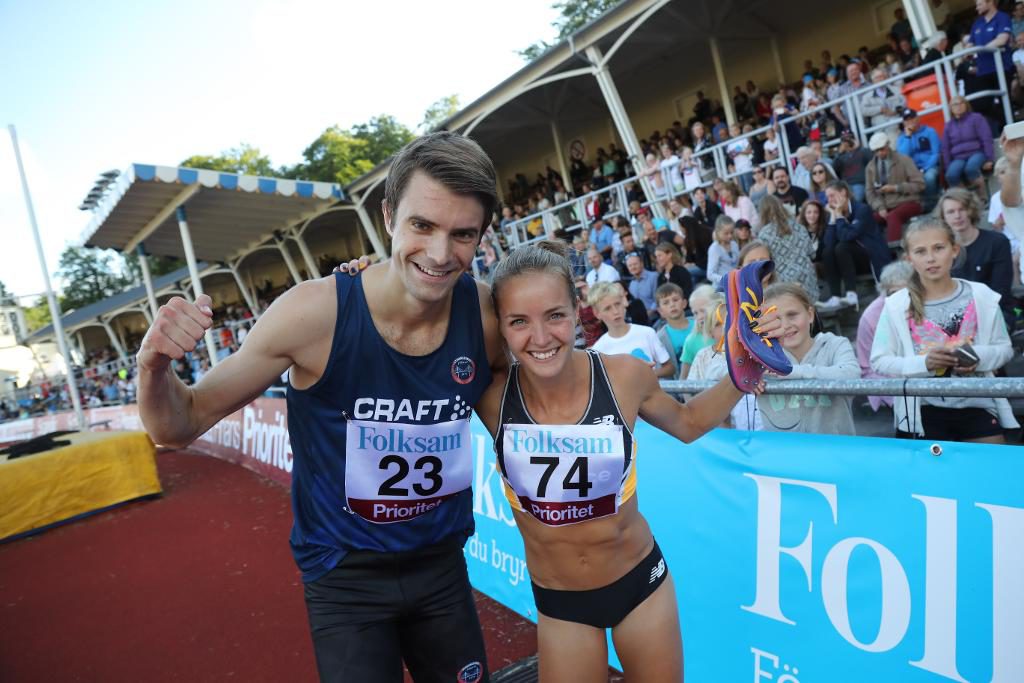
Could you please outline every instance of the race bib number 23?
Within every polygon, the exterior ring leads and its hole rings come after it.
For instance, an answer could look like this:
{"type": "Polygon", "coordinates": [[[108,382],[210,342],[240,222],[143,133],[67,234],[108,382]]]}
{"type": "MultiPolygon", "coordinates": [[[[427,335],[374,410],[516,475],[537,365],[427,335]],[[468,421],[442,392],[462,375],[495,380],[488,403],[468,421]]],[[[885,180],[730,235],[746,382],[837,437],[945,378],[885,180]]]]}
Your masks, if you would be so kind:
{"type": "Polygon", "coordinates": [[[346,440],[346,495],[349,510],[370,522],[387,523],[407,521],[434,509],[447,498],[470,487],[472,482],[472,459],[469,420],[462,420],[426,425],[356,420],[348,420],[346,440]]]}

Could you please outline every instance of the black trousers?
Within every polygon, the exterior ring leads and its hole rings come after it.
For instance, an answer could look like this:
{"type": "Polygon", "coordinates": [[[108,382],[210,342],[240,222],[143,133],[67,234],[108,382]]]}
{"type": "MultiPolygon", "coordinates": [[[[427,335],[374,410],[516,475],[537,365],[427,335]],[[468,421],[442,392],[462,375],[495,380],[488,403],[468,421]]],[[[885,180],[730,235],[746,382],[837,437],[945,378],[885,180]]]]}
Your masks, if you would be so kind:
{"type": "Polygon", "coordinates": [[[856,290],[856,277],[858,272],[871,272],[870,258],[865,248],[856,242],[845,242],[837,241],[833,247],[825,247],[822,254],[826,278],[832,296],[840,296],[841,290],[841,282],[845,287],[847,292],[856,290]]]}
{"type": "MultiPolygon", "coordinates": [[[[982,114],[988,122],[994,138],[999,137],[1006,121],[1002,109],[1002,98],[997,96],[987,96],[971,101],[971,108],[975,111],[982,114]]],[[[983,90],[995,90],[999,89],[998,75],[994,72],[986,75],[975,75],[965,81],[965,90],[968,95],[983,90]]],[[[1008,88],[1012,80],[1013,71],[1007,71],[1006,76],[1006,81],[1008,88]]]]}
{"type": "Polygon", "coordinates": [[[410,552],[384,553],[365,551],[351,551],[336,568],[318,580],[305,585],[305,596],[320,680],[331,683],[351,682],[400,683],[403,679],[402,660],[417,683],[477,683],[489,680],[482,634],[468,578],[464,556],[459,543],[450,543],[410,552]]]}

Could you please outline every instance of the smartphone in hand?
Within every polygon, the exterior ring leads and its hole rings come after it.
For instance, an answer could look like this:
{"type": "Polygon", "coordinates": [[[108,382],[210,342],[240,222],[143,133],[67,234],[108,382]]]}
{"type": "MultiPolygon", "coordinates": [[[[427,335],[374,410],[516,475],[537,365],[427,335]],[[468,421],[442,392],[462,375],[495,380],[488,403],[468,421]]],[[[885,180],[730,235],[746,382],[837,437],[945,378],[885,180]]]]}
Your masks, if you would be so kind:
{"type": "Polygon", "coordinates": [[[980,359],[976,352],[969,343],[966,343],[953,349],[953,351],[957,357],[957,367],[971,367],[977,364],[980,359]]]}

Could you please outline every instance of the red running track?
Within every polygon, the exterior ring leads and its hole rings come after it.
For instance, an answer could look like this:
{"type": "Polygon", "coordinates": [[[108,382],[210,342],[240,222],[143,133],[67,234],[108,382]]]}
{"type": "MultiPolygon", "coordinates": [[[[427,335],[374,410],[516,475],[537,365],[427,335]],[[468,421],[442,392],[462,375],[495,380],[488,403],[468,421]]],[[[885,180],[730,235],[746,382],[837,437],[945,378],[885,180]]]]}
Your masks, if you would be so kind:
{"type": "MultiPolygon", "coordinates": [[[[288,491],[238,466],[186,451],[161,452],[156,460],[165,495],[157,499],[137,502],[24,539],[0,545],[0,682],[13,683],[41,681],[316,681],[316,673],[299,576],[287,544],[291,515],[288,491]]],[[[536,652],[536,627],[509,610],[477,594],[492,672],[536,652]]]]}

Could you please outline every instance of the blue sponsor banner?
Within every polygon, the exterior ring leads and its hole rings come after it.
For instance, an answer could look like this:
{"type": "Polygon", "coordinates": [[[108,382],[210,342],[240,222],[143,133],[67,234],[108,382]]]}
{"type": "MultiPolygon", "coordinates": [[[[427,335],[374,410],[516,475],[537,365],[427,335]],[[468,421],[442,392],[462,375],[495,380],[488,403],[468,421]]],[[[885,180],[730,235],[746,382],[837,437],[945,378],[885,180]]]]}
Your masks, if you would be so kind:
{"type": "MultiPolygon", "coordinates": [[[[636,428],[639,501],[672,571],[679,599],[687,680],[798,683],[849,681],[958,681],[1006,683],[1024,681],[1024,454],[1017,447],[717,430],[688,446],[641,422],[636,428]]],[[[521,541],[502,489],[489,436],[474,417],[476,534],[465,547],[474,586],[526,617],[537,620],[521,541]]],[[[610,664],[620,667],[611,647],[610,664]]]]}

